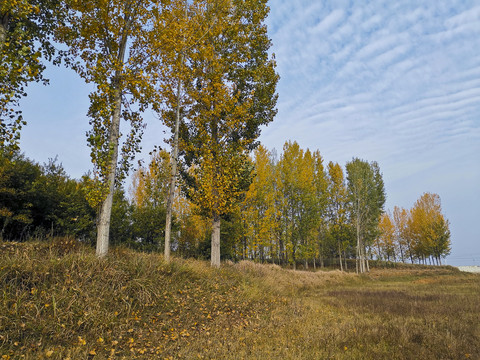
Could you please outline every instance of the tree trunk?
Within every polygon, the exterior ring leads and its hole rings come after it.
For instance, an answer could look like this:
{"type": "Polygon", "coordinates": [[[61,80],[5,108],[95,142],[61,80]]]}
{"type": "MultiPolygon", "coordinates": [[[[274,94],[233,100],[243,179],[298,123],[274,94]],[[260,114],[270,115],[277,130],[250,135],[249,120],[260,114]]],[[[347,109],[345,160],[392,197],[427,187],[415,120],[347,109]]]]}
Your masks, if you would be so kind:
{"type": "Polygon", "coordinates": [[[220,216],[218,215],[214,215],[213,220],[212,226],[211,249],[211,266],[218,268],[220,267],[220,216]]]}
{"type": "Polygon", "coordinates": [[[340,242],[339,245],[339,256],[340,268],[343,273],[342,255],[341,249],[340,244],[340,242]]]}
{"type": "Polygon", "coordinates": [[[369,263],[369,257],[366,256],[366,253],[364,249],[364,255],[366,267],[366,271],[369,272],[370,272],[369,263]]]}
{"type": "Polygon", "coordinates": [[[110,133],[110,138],[109,140],[112,151],[109,167],[109,172],[107,176],[107,180],[108,192],[105,200],[102,202],[99,215],[99,223],[97,227],[97,236],[96,255],[99,257],[103,257],[107,254],[109,245],[109,232],[114,189],[115,185],[116,169],[118,154],[119,130],[120,124],[121,102],[121,93],[118,88],[115,92],[115,104],[110,133]]]}
{"type": "MultiPolygon", "coordinates": [[[[179,124],[180,120],[181,85],[181,80],[178,76],[177,93],[177,98],[175,123],[174,132],[173,155],[171,161],[171,166],[170,183],[168,199],[167,198],[166,217],[164,258],[167,263],[170,261],[171,241],[171,227],[173,203],[176,186],[178,159],[179,124]]],[[[184,62],[184,55],[181,51],[180,59],[182,66],[184,62]]],[[[187,14],[187,7],[185,7],[185,17],[187,14]]]]}
{"type": "Polygon", "coordinates": [[[362,273],[361,266],[361,257],[360,238],[360,232],[358,220],[358,216],[357,218],[356,231],[357,242],[356,251],[356,273],[362,273]]]}
{"type": "MultiPolygon", "coordinates": [[[[107,254],[109,245],[109,232],[114,191],[117,165],[119,140],[122,97],[121,84],[121,70],[117,70],[112,81],[114,88],[114,103],[112,121],[110,126],[109,145],[112,152],[110,160],[109,169],[107,176],[108,193],[101,205],[99,216],[99,223],[97,227],[97,235],[96,256],[103,257],[107,254]]],[[[128,30],[126,30],[124,35],[121,40],[117,59],[119,60],[120,64],[124,64],[125,53],[127,41],[127,36],[128,30]]]]}
{"type": "MultiPolygon", "coordinates": [[[[171,239],[171,229],[172,213],[173,203],[176,185],[177,170],[178,156],[178,148],[180,112],[180,101],[181,85],[181,81],[182,80],[178,79],[177,90],[177,96],[176,113],[174,133],[173,155],[171,161],[171,167],[170,182],[169,193],[167,201],[166,214],[165,241],[164,258],[167,263],[170,261],[171,239]]],[[[182,57],[182,63],[183,61],[183,55],[182,57]]]]}

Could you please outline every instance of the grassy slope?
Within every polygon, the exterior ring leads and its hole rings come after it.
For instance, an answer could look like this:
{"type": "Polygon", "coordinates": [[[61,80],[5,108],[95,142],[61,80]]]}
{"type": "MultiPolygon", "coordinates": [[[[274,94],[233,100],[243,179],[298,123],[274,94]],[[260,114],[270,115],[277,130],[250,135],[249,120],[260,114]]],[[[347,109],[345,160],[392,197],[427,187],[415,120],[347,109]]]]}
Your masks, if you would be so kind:
{"type": "Polygon", "coordinates": [[[75,244],[58,241],[54,244],[37,243],[21,244],[0,243],[0,356],[31,359],[114,359],[151,358],[308,359],[328,358],[341,359],[466,359],[480,359],[480,275],[461,273],[450,268],[389,270],[375,270],[367,276],[329,272],[296,272],[244,262],[234,265],[225,265],[219,270],[212,269],[204,262],[175,259],[171,264],[164,264],[160,256],[116,249],[105,261],[96,259],[92,250],[79,247],[75,244]]]}

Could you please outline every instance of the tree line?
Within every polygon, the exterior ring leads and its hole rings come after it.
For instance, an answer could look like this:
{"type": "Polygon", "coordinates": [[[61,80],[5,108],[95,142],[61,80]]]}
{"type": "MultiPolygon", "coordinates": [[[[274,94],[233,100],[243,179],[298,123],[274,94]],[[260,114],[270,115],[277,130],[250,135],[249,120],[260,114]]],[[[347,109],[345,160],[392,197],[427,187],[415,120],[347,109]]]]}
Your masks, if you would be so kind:
{"type": "MultiPolygon", "coordinates": [[[[384,210],[385,192],[381,173],[377,163],[354,158],[343,167],[333,161],[326,164],[318,151],[303,150],[296,142],[286,142],[280,156],[260,145],[248,160],[248,169],[243,193],[232,206],[230,211],[221,216],[221,258],[235,261],[246,259],[261,262],[307,268],[312,267],[335,266],[343,270],[356,268],[358,272],[369,271],[369,260],[438,263],[450,252],[450,237],[449,224],[442,214],[440,198],[437,194],[424,193],[409,211],[395,206],[393,213],[384,210]]],[[[3,156],[0,168],[0,192],[3,198],[0,219],[3,239],[23,240],[51,236],[71,236],[93,244],[98,213],[87,201],[89,176],[85,176],[80,180],[70,179],[61,166],[54,159],[41,166],[18,154],[14,156],[3,156]]],[[[171,157],[167,151],[154,151],[147,165],[141,164],[135,169],[128,192],[120,185],[114,190],[111,223],[109,234],[111,243],[145,251],[164,251],[166,212],[170,185],[171,157]]],[[[177,256],[211,259],[211,246],[212,224],[201,205],[189,198],[185,180],[173,195],[171,248],[177,256]]]]}
{"type": "Polygon", "coordinates": [[[411,209],[406,209],[394,207],[393,213],[389,212],[383,213],[379,224],[379,234],[373,247],[373,251],[378,259],[390,261],[399,261],[404,262],[408,260],[413,263],[414,261],[425,263],[441,264],[441,259],[450,253],[451,248],[449,222],[442,213],[441,206],[441,201],[438,194],[428,193],[424,193],[415,203],[411,209]]]}

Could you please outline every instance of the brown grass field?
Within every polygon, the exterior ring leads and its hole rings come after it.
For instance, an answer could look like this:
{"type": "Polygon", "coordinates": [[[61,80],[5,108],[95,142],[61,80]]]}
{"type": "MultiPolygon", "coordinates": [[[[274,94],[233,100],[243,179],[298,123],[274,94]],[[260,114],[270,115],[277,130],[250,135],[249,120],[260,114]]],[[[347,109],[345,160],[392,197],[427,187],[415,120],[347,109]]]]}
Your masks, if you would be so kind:
{"type": "Polygon", "coordinates": [[[168,265],[163,262],[161,255],[136,253],[126,249],[114,249],[105,260],[96,259],[94,251],[69,240],[59,239],[53,242],[33,243],[0,243],[0,359],[314,359],[480,359],[480,275],[464,273],[450,267],[407,267],[399,269],[374,269],[367,275],[325,271],[310,272],[286,270],[274,265],[261,265],[248,262],[223,265],[221,269],[212,269],[203,261],[175,259],[168,265]]]}

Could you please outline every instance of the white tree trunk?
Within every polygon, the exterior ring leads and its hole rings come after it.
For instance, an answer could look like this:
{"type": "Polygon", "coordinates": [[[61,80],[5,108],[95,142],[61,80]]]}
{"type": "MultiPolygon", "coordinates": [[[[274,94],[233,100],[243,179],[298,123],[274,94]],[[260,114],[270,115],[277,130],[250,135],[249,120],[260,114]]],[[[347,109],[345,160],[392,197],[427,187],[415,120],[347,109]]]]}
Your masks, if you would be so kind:
{"type": "Polygon", "coordinates": [[[342,250],[341,252],[340,242],[339,245],[339,256],[340,268],[343,273],[342,255],[342,250]]]}
{"type": "Polygon", "coordinates": [[[172,212],[174,196],[176,185],[177,170],[178,156],[178,148],[180,113],[180,101],[181,85],[181,81],[182,80],[178,79],[177,92],[177,96],[176,115],[174,133],[173,155],[171,161],[171,167],[170,182],[169,193],[167,201],[166,216],[165,237],[165,241],[164,258],[167,263],[170,261],[171,239],[171,232],[172,212]]]}
{"type": "Polygon", "coordinates": [[[110,170],[107,177],[108,192],[105,200],[102,202],[99,215],[99,222],[97,228],[97,236],[96,255],[99,257],[103,257],[107,254],[109,246],[109,233],[114,190],[115,184],[116,168],[118,156],[119,131],[120,125],[121,101],[121,94],[120,90],[116,90],[115,99],[115,105],[110,132],[110,142],[113,152],[109,163],[110,170]]]}
{"type": "Polygon", "coordinates": [[[220,267],[220,216],[216,215],[215,215],[213,219],[212,227],[211,248],[211,266],[218,268],[220,267]]]}
{"type": "MultiPolygon", "coordinates": [[[[99,215],[99,223],[97,227],[97,237],[96,256],[103,257],[107,254],[109,245],[109,232],[114,189],[115,185],[116,172],[118,156],[118,150],[120,130],[121,108],[122,101],[121,80],[121,70],[117,70],[113,80],[113,84],[115,88],[114,93],[114,105],[109,137],[109,144],[112,152],[109,167],[109,171],[106,179],[108,188],[106,199],[102,202],[99,215]]],[[[117,59],[122,65],[124,62],[128,31],[125,31],[125,34],[121,40],[117,59]]]]}

